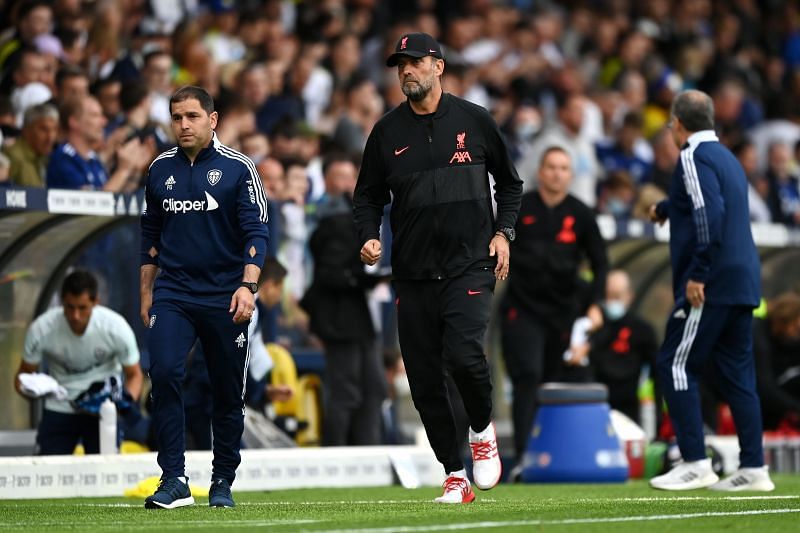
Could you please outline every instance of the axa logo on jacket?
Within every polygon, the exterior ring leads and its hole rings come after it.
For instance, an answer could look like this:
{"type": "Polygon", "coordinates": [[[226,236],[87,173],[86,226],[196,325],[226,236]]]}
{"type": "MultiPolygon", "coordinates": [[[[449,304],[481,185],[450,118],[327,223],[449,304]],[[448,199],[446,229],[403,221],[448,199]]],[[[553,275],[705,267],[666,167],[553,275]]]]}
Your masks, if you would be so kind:
{"type": "Polygon", "coordinates": [[[472,159],[470,155],[469,151],[467,151],[465,146],[466,138],[466,132],[461,132],[456,135],[456,150],[448,163],[452,164],[454,162],[461,163],[468,162],[472,162],[472,159]]]}
{"type": "Polygon", "coordinates": [[[212,211],[218,209],[219,205],[217,201],[207,192],[205,191],[206,201],[196,200],[177,200],[173,198],[165,198],[162,202],[162,207],[165,212],[170,212],[178,214],[182,213],[186,213],[194,211],[212,211]]]}

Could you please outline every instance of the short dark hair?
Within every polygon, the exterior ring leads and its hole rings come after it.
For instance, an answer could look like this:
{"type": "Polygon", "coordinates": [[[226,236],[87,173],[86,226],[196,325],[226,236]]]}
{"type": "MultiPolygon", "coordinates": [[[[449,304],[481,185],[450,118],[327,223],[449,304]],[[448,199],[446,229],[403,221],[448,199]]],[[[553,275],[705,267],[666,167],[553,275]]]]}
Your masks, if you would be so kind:
{"type": "Polygon", "coordinates": [[[287,274],[286,268],[274,257],[267,257],[264,262],[261,271],[258,282],[260,286],[267,281],[272,281],[277,283],[283,280],[287,274]]]}
{"type": "Polygon", "coordinates": [[[77,96],[66,100],[59,106],[60,125],[66,132],[69,128],[69,120],[73,117],[79,117],[82,115],[84,108],[84,103],[87,98],[95,98],[92,96],[77,96]]]}
{"type": "Polygon", "coordinates": [[[16,22],[17,24],[30,14],[31,12],[40,7],[47,7],[52,13],[53,9],[51,2],[44,0],[27,0],[19,3],[15,13],[16,17],[16,22]]]}
{"type": "Polygon", "coordinates": [[[207,91],[200,87],[194,86],[184,86],[177,90],[170,99],[169,104],[170,113],[174,103],[181,102],[192,99],[197,100],[200,104],[201,108],[209,115],[214,112],[214,103],[213,99],[207,91]]]}
{"type": "Polygon", "coordinates": [[[545,160],[551,153],[556,152],[560,152],[568,156],[569,158],[569,154],[565,148],[561,146],[557,145],[551,145],[546,148],[542,153],[539,162],[539,168],[541,168],[545,160]]]}
{"type": "Polygon", "coordinates": [[[714,111],[713,102],[710,96],[702,91],[694,90],[685,90],[676,95],[672,103],[671,110],[671,115],[678,119],[689,132],[694,132],[714,129],[714,111]]]}
{"type": "Polygon", "coordinates": [[[143,66],[145,67],[149,66],[149,63],[155,58],[162,56],[166,56],[172,59],[172,57],[169,53],[162,49],[158,48],[147,53],[143,57],[143,66]]]}
{"type": "Polygon", "coordinates": [[[119,100],[120,106],[123,112],[131,111],[141,104],[149,95],[149,91],[145,82],[138,80],[130,83],[123,84],[120,91],[119,100]]]}
{"type": "Polygon", "coordinates": [[[335,163],[343,162],[347,162],[355,164],[352,157],[349,156],[345,153],[338,151],[332,151],[325,155],[323,159],[322,170],[322,175],[325,176],[327,174],[329,167],[335,163]]]}
{"type": "Polygon", "coordinates": [[[75,270],[67,276],[62,283],[61,292],[61,298],[68,294],[78,296],[87,292],[91,300],[96,300],[98,292],[98,282],[94,275],[88,271],[84,270],[75,270]]]}
{"type": "Polygon", "coordinates": [[[58,69],[55,80],[56,87],[61,88],[66,79],[82,77],[88,80],[90,79],[86,71],[79,67],[71,65],[65,65],[58,69]]]}

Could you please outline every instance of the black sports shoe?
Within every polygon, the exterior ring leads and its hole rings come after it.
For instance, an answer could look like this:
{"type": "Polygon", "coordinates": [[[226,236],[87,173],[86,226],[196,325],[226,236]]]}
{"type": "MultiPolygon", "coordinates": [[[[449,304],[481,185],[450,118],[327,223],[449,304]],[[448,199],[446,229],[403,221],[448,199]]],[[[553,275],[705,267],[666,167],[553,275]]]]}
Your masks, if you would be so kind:
{"type": "Polygon", "coordinates": [[[224,479],[213,479],[209,491],[209,507],[221,507],[230,508],[235,507],[235,503],[232,497],[230,485],[228,481],[224,479]]]}
{"type": "Polygon", "coordinates": [[[156,491],[154,494],[146,498],[145,503],[145,508],[150,509],[171,509],[194,504],[194,500],[188,485],[188,477],[185,483],[177,477],[171,478],[162,478],[156,491]]]}

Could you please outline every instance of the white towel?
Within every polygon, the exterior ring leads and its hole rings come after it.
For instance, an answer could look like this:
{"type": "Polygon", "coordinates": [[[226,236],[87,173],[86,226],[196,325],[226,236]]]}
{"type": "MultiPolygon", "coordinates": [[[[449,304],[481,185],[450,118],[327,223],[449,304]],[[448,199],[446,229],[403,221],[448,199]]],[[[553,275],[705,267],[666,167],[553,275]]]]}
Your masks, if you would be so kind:
{"type": "MultiPolygon", "coordinates": [[[[578,347],[583,345],[588,342],[588,337],[593,325],[591,319],[586,315],[575,320],[572,327],[570,341],[570,347],[563,353],[563,361],[569,361],[572,357],[572,347],[578,347]]],[[[589,363],[588,356],[581,361],[580,366],[587,366],[589,363]]]]}
{"type": "Polygon", "coordinates": [[[66,400],[68,397],[66,389],[62,386],[53,378],[49,375],[41,373],[23,373],[19,375],[21,392],[26,396],[30,398],[38,398],[46,396],[52,396],[59,400],[66,400]]]}

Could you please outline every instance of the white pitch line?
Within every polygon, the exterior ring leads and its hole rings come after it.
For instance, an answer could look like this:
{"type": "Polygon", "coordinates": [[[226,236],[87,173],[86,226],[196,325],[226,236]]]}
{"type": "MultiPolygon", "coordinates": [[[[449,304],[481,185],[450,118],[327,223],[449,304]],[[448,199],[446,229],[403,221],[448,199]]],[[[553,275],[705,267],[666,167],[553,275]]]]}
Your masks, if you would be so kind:
{"type": "MultiPolygon", "coordinates": [[[[182,520],[174,524],[181,527],[190,526],[240,527],[290,526],[316,523],[320,520],[301,519],[295,520],[249,520],[221,519],[219,520],[182,520]]],[[[70,522],[58,521],[56,522],[41,522],[34,524],[28,522],[0,523],[5,528],[30,528],[33,524],[37,527],[44,527],[48,526],[70,528],[86,528],[86,522],[70,522]]],[[[113,527],[119,529],[164,529],[168,525],[163,522],[154,523],[128,522],[110,522],[102,524],[102,527],[109,528],[113,527]]]]}
{"type": "MultiPolygon", "coordinates": [[[[661,497],[629,497],[607,498],[578,498],[574,500],[567,500],[551,498],[538,499],[539,503],[555,501],[570,503],[629,502],[660,502],[683,501],[738,501],[779,500],[800,499],[800,495],[754,495],[752,496],[683,496],[661,497]]],[[[403,499],[401,500],[348,500],[288,501],[243,502],[238,502],[236,506],[314,506],[337,505],[367,505],[371,504],[382,505],[432,504],[432,499],[403,499]]],[[[142,507],[142,504],[124,503],[87,503],[77,503],[62,504],[70,507],[75,506],[121,508],[135,508],[142,507]]],[[[513,498],[480,498],[475,502],[486,503],[495,503],[501,501],[513,501],[513,498]]],[[[19,506],[24,504],[0,504],[0,507],[7,506],[19,506]]],[[[48,502],[48,506],[59,505],[58,502],[48,502]]]]}
{"type": "MultiPolygon", "coordinates": [[[[717,497],[709,496],[684,496],[662,497],[629,497],[607,498],[580,498],[574,501],[580,503],[605,502],[658,502],[681,501],[736,501],[759,500],[775,500],[800,499],[800,495],[754,495],[752,496],[721,496],[717,497]]],[[[563,500],[551,499],[554,501],[565,501],[563,500]]]]}
{"type": "Polygon", "coordinates": [[[441,524],[426,526],[415,526],[337,530],[327,530],[326,533],[419,533],[431,531],[450,531],[472,529],[523,526],[574,525],[587,524],[658,521],[671,520],[685,520],[699,518],[706,518],[753,515],[800,513],[800,509],[773,509],[769,510],[760,510],[725,512],[690,513],[670,515],[630,516],[619,517],[551,520],[527,520],[479,522],[450,524],[441,524]]]}
{"type": "MultiPolygon", "coordinates": [[[[235,506],[313,506],[336,505],[367,505],[371,504],[384,505],[388,504],[403,505],[418,503],[429,503],[433,501],[432,499],[381,500],[347,500],[329,501],[325,500],[317,501],[276,501],[254,502],[237,502],[235,506]]],[[[105,507],[113,508],[116,507],[124,508],[128,507],[133,508],[143,507],[143,504],[121,503],[95,503],[88,502],[84,503],[78,503],[62,504],[68,506],[105,507]]],[[[479,500],[482,502],[497,502],[501,500],[487,498],[479,500]]],[[[49,506],[54,502],[48,502],[49,506]]],[[[24,505],[22,504],[10,504],[13,505],[24,505]]],[[[54,505],[58,505],[57,501],[54,505]]],[[[23,504],[27,506],[30,504],[23,504]]]]}

